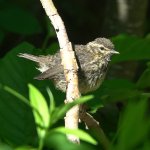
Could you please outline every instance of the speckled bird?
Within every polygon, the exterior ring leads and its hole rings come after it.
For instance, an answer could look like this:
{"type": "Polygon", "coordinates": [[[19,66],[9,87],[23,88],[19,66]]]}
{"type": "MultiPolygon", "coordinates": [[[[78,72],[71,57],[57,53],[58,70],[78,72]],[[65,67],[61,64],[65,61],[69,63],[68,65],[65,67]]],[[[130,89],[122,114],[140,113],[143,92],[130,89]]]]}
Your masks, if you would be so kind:
{"type": "MultiPolygon", "coordinates": [[[[109,39],[103,38],[96,38],[94,41],[90,42],[85,45],[74,45],[74,49],[79,68],[78,72],[79,84],[79,88],[80,92],[85,94],[85,93],[93,91],[97,89],[101,84],[105,77],[110,59],[113,54],[118,54],[120,53],[114,50],[114,45],[109,39]]],[[[35,79],[42,80],[49,79],[53,81],[55,86],[59,89],[64,92],[66,91],[66,82],[64,74],[63,67],[61,64],[61,58],[59,50],[55,55],[49,55],[45,56],[41,55],[42,56],[36,56],[29,54],[24,53],[19,54],[19,57],[22,57],[33,61],[37,63],[38,67],[37,69],[42,73],[36,77],[35,78],[35,79]]]]}

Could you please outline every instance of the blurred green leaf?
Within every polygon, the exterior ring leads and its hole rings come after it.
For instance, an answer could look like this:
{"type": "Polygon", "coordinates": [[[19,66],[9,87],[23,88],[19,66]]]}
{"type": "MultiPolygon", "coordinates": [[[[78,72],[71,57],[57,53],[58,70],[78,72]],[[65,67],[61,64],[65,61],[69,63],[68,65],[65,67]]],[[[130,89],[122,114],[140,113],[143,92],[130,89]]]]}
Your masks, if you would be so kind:
{"type": "Polygon", "coordinates": [[[50,86],[53,91],[54,96],[57,101],[58,99],[57,103],[61,103],[63,102],[58,100],[64,100],[64,96],[63,93],[58,94],[59,91],[56,91],[53,86],[51,82],[33,80],[33,77],[38,73],[36,69],[35,68],[35,63],[24,59],[17,56],[19,53],[37,53],[37,50],[35,50],[34,46],[26,42],[23,42],[16,47],[11,50],[1,59],[0,60],[0,127],[1,125],[0,132],[0,137],[7,140],[15,145],[19,145],[24,144],[22,145],[27,145],[27,143],[36,142],[34,141],[37,137],[36,130],[36,128],[32,111],[32,109],[22,102],[17,99],[15,93],[19,94],[28,99],[29,94],[27,84],[30,83],[34,84],[45,95],[46,99],[48,99],[47,93],[45,89],[45,87],[50,86]],[[3,89],[4,86],[14,90],[12,91],[9,90],[9,93],[3,89]]]}
{"type": "Polygon", "coordinates": [[[31,108],[26,105],[11,94],[10,94],[3,89],[4,85],[8,87],[10,87],[25,97],[28,97],[28,91],[27,84],[29,81],[33,82],[33,77],[35,73],[32,68],[32,64],[17,57],[18,52],[23,52],[28,51],[32,52],[34,48],[35,47],[30,44],[26,42],[25,42],[14,48],[1,59],[0,60],[0,87],[1,85],[0,92],[0,124],[1,128],[0,129],[0,137],[7,140],[8,141],[14,145],[26,144],[30,142],[32,137],[32,141],[33,141],[33,137],[36,137],[36,133],[33,115],[32,114],[31,108]]]}
{"type": "Polygon", "coordinates": [[[45,129],[41,128],[42,127],[43,127],[48,128],[49,124],[49,111],[48,106],[44,97],[37,88],[30,84],[29,85],[29,93],[30,101],[31,105],[35,107],[37,111],[36,112],[33,108],[33,112],[36,124],[37,124],[37,130],[38,134],[40,138],[43,138],[45,135],[46,134],[45,129]],[[38,126],[39,124],[41,127],[38,126]],[[39,114],[37,112],[38,110],[39,114]],[[40,117],[39,115],[40,113],[40,117]],[[41,118],[42,116],[42,120],[41,118]]]}
{"type": "Polygon", "coordinates": [[[5,36],[5,35],[0,29],[0,45],[2,43],[5,36]]]}
{"type": "Polygon", "coordinates": [[[150,148],[150,141],[146,140],[144,146],[143,150],[149,150],[150,148]]]}
{"type": "Polygon", "coordinates": [[[132,150],[134,149],[146,141],[144,140],[147,139],[149,131],[150,131],[149,124],[150,122],[146,118],[145,114],[147,109],[147,98],[143,97],[142,96],[139,102],[133,102],[129,103],[121,120],[120,128],[118,136],[118,142],[116,146],[115,150],[132,150]]]}
{"type": "Polygon", "coordinates": [[[54,54],[60,49],[59,46],[58,42],[54,42],[53,44],[52,42],[46,50],[46,54],[52,54],[53,55],[54,54]]]}
{"type": "Polygon", "coordinates": [[[30,147],[31,146],[22,146],[14,149],[17,150],[38,150],[38,149],[30,147]]]}
{"type": "Polygon", "coordinates": [[[0,17],[1,23],[0,21],[0,26],[6,30],[16,33],[27,35],[31,35],[36,33],[40,33],[41,31],[41,26],[37,19],[28,11],[26,11],[18,7],[11,7],[9,8],[5,8],[0,10],[0,17]]]}
{"type": "Polygon", "coordinates": [[[52,93],[50,89],[48,88],[47,87],[47,92],[49,96],[49,97],[50,102],[49,111],[51,115],[52,113],[55,109],[55,101],[52,93]]]}
{"type": "Polygon", "coordinates": [[[100,98],[101,99],[107,102],[121,100],[125,100],[136,96],[140,94],[140,93],[137,89],[135,84],[128,80],[122,79],[114,79],[110,80],[106,80],[100,89],[100,92],[99,90],[95,92],[100,98]]]}
{"type": "Polygon", "coordinates": [[[45,19],[46,19],[46,25],[47,33],[49,37],[56,37],[56,33],[54,28],[51,22],[49,21],[49,17],[47,15],[45,19]]]}
{"type": "Polygon", "coordinates": [[[81,145],[72,143],[66,138],[66,135],[62,134],[59,132],[51,132],[49,135],[48,133],[45,141],[46,145],[46,146],[50,148],[50,149],[63,150],[94,150],[93,144],[92,146],[89,144],[85,143],[79,144],[81,145]]]}
{"type": "Polygon", "coordinates": [[[134,61],[145,60],[149,60],[150,56],[150,39],[144,38],[143,39],[138,37],[124,35],[120,35],[118,36],[113,38],[114,43],[116,48],[115,49],[120,52],[120,55],[113,56],[112,63],[116,63],[126,61],[130,61],[130,60],[134,61]]]}
{"type": "Polygon", "coordinates": [[[140,88],[145,88],[150,87],[150,65],[148,65],[148,68],[143,72],[141,76],[137,82],[137,87],[140,88]]]}
{"type": "Polygon", "coordinates": [[[1,143],[0,144],[0,150],[12,150],[14,149],[9,146],[5,144],[1,143]]]}
{"type": "Polygon", "coordinates": [[[2,87],[5,88],[3,89],[15,96],[23,102],[29,106],[30,106],[30,104],[28,100],[29,99],[27,99],[22,95],[16,91],[7,86],[2,87]]]}
{"type": "Polygon", "coordinates": [[[97,143],[97,141],[87,133],[85,131],[78,129],[68,129],[64,127],[60,127],[56,128],[50,131],[51,132],[59,132],[65,134],[70,134],[74,135],[78,137],[82,140],[88,142],[88,143],[96,145],[97,143]]]}

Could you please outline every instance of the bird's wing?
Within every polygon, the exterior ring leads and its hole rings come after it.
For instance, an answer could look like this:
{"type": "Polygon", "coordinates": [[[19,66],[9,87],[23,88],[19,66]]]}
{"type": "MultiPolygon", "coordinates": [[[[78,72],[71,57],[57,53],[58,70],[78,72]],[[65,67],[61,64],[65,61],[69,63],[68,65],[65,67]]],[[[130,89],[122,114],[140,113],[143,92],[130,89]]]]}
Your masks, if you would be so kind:
{"type": "Polygon", "coordinates": [[[63,68],[61,65],[54,68],[51,68],[47,70],[39,75],[35,77],[34,78],[34,79],[41,80],[47,79],[51,79],[55,76],[60,73],[63,73],[63,68]]]}

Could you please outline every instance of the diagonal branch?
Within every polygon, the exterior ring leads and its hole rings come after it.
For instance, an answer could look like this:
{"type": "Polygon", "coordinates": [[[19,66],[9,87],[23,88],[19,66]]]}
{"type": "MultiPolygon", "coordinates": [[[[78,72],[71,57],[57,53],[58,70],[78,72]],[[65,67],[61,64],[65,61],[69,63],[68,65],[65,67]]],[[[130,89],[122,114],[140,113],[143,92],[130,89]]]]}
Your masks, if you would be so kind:
{"type": "MultiPolygon", "coordinates": [[[[66,102],[68,103],[74,101],[75,99],[80,97],[80,93],[78,89],[78,78],[77,74],[78,68],[77,63],[75,57],[74,51],[73,51],[71,43],[68,38],[66,30],[64,24],[55,7],[52,1],[53,0],[40,0],[44,9],[45,9],[46,13],[51,21],[55,29],[59,43],[61,53],[62,63],[62,64],[64,68],[64,72],[66,79],[67,86],[66,93],[66,102]]],[[[76,129],[78,128],[79,112],[79,105],[75,106],[66,113],[65,122],[65,127],[68,128],[72,129],[76,129]]],[[[79,143],[79,138],[73,135],[67,135],[68,139],[73,142],[78,143],[79,143]]]]}
{"type": "Polygon", "coordinates": [[[79,116],[81,120],[82,121],[86,124],[87,128],[95,135],[97,139],[102,145],[105,150],[108,150],[110,147],[110,143],[107,137],[101,127],[98,121],[97,121],[88,113],[86,111],[84,107],[85,106],[81,106],[80,112],[79,116]]]}

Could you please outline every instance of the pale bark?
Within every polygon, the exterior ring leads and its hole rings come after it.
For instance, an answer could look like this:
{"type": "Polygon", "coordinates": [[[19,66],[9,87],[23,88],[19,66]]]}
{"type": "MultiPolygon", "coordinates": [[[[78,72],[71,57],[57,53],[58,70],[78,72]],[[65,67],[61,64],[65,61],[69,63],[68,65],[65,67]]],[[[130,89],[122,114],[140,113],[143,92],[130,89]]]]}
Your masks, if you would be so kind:
{"type": "MultiPolygon", "coordinates": [[[[77,63],[75,57],[74,51],[73,51],[71,43],[68,38],[66,30],[64,24],[55,7],[52,1],[53,0],[40,0],[42,4],[44,9],[45,9],[46,13],[51,21],[51,22],[55,29],[59,43],[61,53],[62,63],[63,67],[64,65],[64,72],[66,79],[67,86],[66,95],[66,102],[69,103],[80,97],[80,93],[78,89],[78,79],[77,72],[78,68],[77,63]]],[[[67,112],[65,119],[65,127],[71,129],[76,129],[78,128],[79,112],[79,105],[75,106],[67,112]]],[[[67,135],[68,139],[73,142],[78,143],[79,143],[79,138],[73,135],[67,135]]]]}

